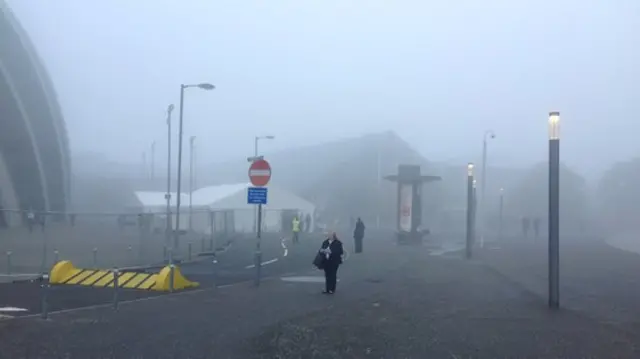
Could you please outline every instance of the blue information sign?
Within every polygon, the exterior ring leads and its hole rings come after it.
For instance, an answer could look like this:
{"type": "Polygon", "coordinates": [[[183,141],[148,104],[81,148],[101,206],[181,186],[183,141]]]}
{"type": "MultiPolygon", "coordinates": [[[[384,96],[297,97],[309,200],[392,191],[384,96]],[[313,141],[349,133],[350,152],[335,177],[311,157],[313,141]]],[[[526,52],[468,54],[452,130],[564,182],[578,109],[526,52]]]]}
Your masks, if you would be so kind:
{"type": "Polygon", "coordinates": [[[248,188],[247,197],[247,203],[250,204],[261,204],[266,205],[267,203],[267,188],[265,187],[250,187],[248,188]]]}

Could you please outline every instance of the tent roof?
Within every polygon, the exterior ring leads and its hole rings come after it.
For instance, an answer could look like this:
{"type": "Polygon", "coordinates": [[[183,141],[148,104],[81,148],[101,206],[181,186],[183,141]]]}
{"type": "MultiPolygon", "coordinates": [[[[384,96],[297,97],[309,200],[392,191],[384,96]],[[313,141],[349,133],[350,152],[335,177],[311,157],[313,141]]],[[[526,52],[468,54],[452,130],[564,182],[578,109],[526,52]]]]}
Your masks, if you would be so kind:
{"type": "MultiPolygon", "coordinates": [[[[247,204],[246,199],[246,194],[247,188],[252,186],[248,183],[236,183],[200,188],[192,193],[192,205],[198,207],[208,207],[214,209],[236,209],[253,208],[254,205],[247,204]]],[[[270,194],[267,209],[303,209],[311,212],[315,205],[286,190],[270,186],[269,191],[270,194]]],[[[136,191],[135,194],[138,200],[143,207],[162,207],[166,206],[165,192],[136,191]]],[[[189,193],[182,193],[181,198],[182,205],[188,205],[189,201],[189,193]]],[[[172,193],[171,202],[171,206],[175,206],[175,193],[172,193]]]]}
{"type": "Polygon", "coordinates": [[[210,205],[220,200],[233,195],[251,186],[251,184],[247,183],[238,183],[234,184],[227,184],[212,186],[201,188],[193,192],[193,205],[204,206],[210,205]]]}
{"type": "MultiPolygon", "coordinates": [[[[135,195],[140,203],[145,207],[151,207],[166,206],[165,192],[141,191],[136,191],[135,195]]],[[[175,207],[177,197],[175,192],[171,194],[171,198],[170,205],[175,207]]],[[[188,194],[182,193],[181,196],[181,203],[187,203],[188,199],[188,194]]]]}

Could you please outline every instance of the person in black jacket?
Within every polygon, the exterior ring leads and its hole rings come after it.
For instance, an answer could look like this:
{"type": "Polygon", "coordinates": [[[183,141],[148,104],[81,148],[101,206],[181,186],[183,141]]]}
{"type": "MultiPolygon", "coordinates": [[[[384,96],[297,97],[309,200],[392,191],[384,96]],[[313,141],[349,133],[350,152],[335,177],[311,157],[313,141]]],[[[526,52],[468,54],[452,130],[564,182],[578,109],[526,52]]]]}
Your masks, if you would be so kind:
{"type": "Polygon", "coordinates": [[[342,262],[343,248],[343,244],[337,237],[336,233],[334,232],[323,242],[319,252],[325,256],[323,267],[325,275],[325,289],[323,293],[328,294],[332,294],[336,291],[337,277],[337,272],[339,267],[342,262]]]}
{"type": "Polygon", "coordinates": [[[358,218],[356,223],[355,226],[354,234],[355,244],[355,253],[361,253],[363,249],[363,240],[365,233],[365,226],[361,218],[358,218]]]}

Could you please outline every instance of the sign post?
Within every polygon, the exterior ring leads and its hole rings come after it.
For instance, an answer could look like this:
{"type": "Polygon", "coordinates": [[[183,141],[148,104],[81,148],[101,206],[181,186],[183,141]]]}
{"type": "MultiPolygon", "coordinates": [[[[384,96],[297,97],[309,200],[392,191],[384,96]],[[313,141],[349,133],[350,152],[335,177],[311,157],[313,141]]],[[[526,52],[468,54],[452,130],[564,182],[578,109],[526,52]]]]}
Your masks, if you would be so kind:
{"type": "Polygon", "coordinates": [[[261,238],[262,216],[262,205],[267,204],[267,190],[266,186],[270,180],[271,176],[271,168],[269,163],[262,158],[254,158],[249,169],[249,177],[253,187],[248,188],[247,199],[248,204],[257,204],[258,208],[257,229],[256,228],[257,235],[255,257],[256,276],[255,281],[256,286],[260,286],[262,257],[261,248],[261,238]]]}

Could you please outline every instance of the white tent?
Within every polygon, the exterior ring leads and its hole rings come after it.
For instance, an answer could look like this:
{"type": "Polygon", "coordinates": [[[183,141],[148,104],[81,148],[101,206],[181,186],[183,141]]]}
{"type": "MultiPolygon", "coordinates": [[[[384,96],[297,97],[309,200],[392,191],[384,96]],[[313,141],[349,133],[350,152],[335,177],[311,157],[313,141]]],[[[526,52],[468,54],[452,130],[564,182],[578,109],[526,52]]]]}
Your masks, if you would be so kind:
{"type": "MultiPolygon", "coordinates": [[[[233,211],[235,230],[239,232],[250,232],[254,230],[257,210],[257,205],[247,204],[248,189],[252,184],[246,183],[204,187],[193,192],[193,199],[194,205],[203,206],[215,211],[228,210],[233,211]]],[[[298,213],[305,217],[308,213],[313,221],[315,205],[286,190],[272,186],[268,186],[268,193],[267,204],[263,206],[262,227],[264,231],[280,231],[283,227],[283,220],[298,213]]],[[[314,223],[310,223],[312,228],[314,223]]]]}
{"type": "MultiPolygon", "coordinates": [[[[247,204],[249,183],[239,183],[205,187],[194,191],[191,198],[193,211],[191,218],[192,230],[203,233],[211,233],[214,227],[223,225],[216,216],[213,223],[209,213],[225,211],[233,213],[233,221],[236,232],[250,232],[255,230],[255,220],[257,216],[257,205],[247,204]]],[[[308,213],[312,222],[314,217],[315,205],[299,197],[292,193],[277,187],[268,186],[268,203],[263,206],[262,227],[263,231],[279,231],[283,229],[283,220],[287,220],[294,215],[302,215],[303,220],[308,213]]],[[[139,203],[138,212],[157,213],[159,218],[163,218],[166,211],[166,201],[164,192],[148,192],[140,191],[135,193],[139,203]]],[[[189,228],[189,194],[181,193],[181,200],[180,229],[185,230],[189,228]]],[[[171,194],[171,209],[174,214],[172,220],[175,226],[175,203],[176,193],[171,194]]],[[[165,221],[154,221],[155,226],[167,226],[165,221]]],[[[309,226],[313,229],[313,221],[309,226]]]]}
{"type": "MultiPolygon", "coordinates": [[[[128,206],[127,210],[134,213],[151,213],[155,214],[152,226],[154,228],[166,228],[166,216],[167,204],[165,196],[165,192],[139,191],[136,191],[135,194],[138,204],[128,206]]],[[[189,217],[188,213],[189,197],[188,193],[181,193],[181,203],[180,226],[180,230],[187,230],[189,217]]],[[[171,193],[170,202],[172,217],[172,223],[175,230],[176,218],[176,208],[177,196],[175,192],[171,193]]]]}

